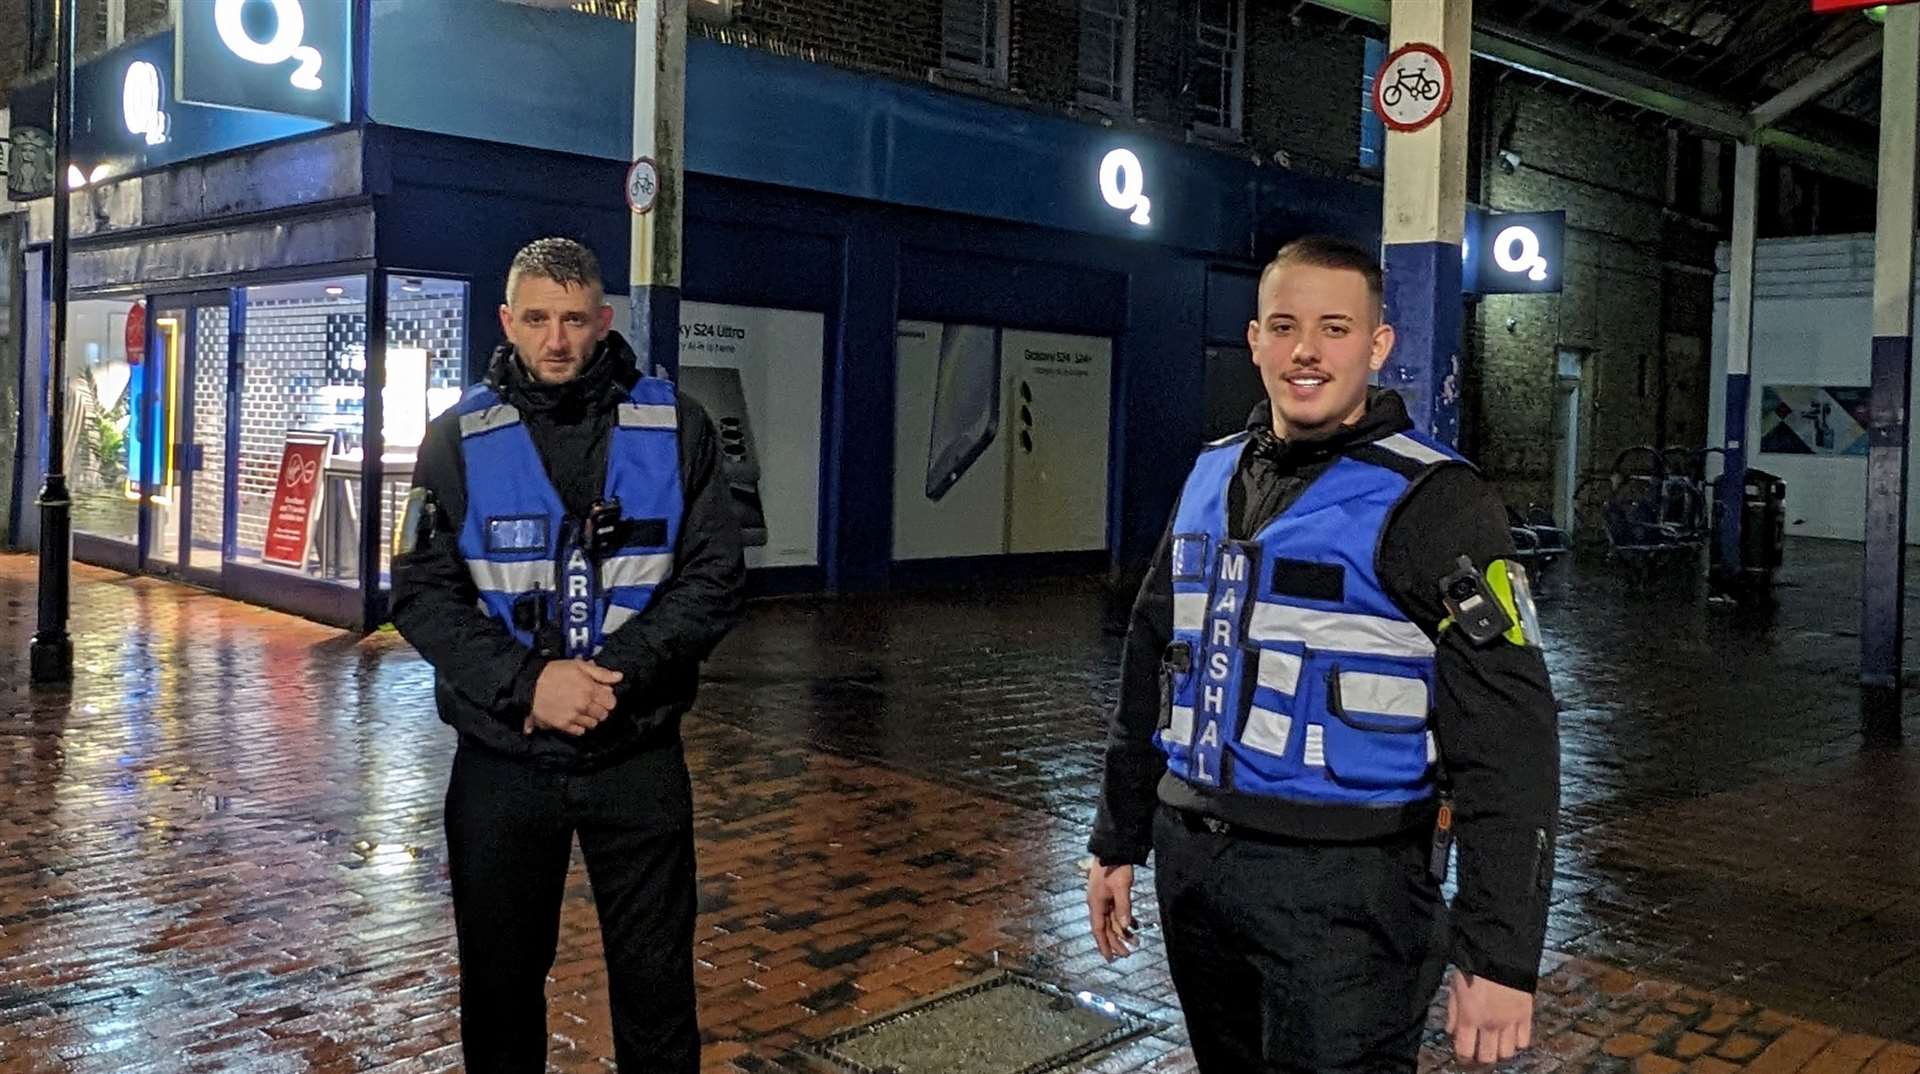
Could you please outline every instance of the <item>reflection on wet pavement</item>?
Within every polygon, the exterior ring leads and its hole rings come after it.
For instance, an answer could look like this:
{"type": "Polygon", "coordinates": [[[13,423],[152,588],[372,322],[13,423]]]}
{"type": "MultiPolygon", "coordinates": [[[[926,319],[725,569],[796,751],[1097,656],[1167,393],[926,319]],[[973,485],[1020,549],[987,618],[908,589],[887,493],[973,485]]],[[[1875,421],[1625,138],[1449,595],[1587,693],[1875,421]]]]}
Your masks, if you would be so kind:
{"type": "MultiPolygon", "coordinates": [[[[366,641],[166,584],[80,570],[75,594],[78,680],[70,694],[30,694],[23,685],[34,563],[1,558],[7,707],[0,711],[0,1071],[454,1070],[454,959],[439,815],[453,740],[432,715],[428,669],[390,634],[366,641]]],[[[687,735],[696,781],[702,901],[698,972],[710,1067],[787,1065],[788,1048],[1005,967],[1116,997],[1174,1026],[1100,1059],[1099,1070],[1189,1069],[1155,931],[1140,954],[1107,967],[1085,937],[1079,859],[1098,774],[1102,713],[1114,690],[1120,609],[1091,584],[1049,583],[985,594],[765,602],[719,653],[687,735]]],[[[1920,766],[1903,751],[1863,751],[1856,734],[1857,546],[1795,542],[1778,611],[1760,620],[1687,593],[1632,592],[1600,567],[1560,567],[1538,587],[1562,714],[1567,796],[1540,1050],[1513,1069],[1920,1069],[1920,1052],[1862,1036],[1920,1042],[1920,766]]],[[[606,1070],[605,984],[583,871],[574,873],[553,981],[554,1070],[606,1070]]]]}

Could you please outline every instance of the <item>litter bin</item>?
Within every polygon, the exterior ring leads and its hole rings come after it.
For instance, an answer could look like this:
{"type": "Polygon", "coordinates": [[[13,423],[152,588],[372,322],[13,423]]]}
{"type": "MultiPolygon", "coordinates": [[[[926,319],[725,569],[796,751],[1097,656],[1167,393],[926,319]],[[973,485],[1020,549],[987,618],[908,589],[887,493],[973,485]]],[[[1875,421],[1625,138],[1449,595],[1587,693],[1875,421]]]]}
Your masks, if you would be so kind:
{"type": "MultiPolygon", "coordinates": [[[[1710,543],[1711,578],[1717,590],[1762,593],[1772,588],[1777,570],[1784,561],[1785,509],[1785,482],[1776,475],[1766,471],[1750,468],[1745,471],[1741,494],[1741,525],[1738,563],[1723,564],[1719,538],[1722,516],[1717,510],[1714,514],[1714,538],[1710,543]]],[[[1716,499],[1724,494],[1727,479],[1724,475],[1716,481],[1716,499]]]]}
{"type": "Polygon", "coordinates": [[[1741,544],[1742,572],[1767,587],[1772,584],[1774,572],[1782,565],[1784,556],[1785,503],[1785,483],[1776,475],[1756,469],[1748,469],[1744,480],[1741,544]]]}

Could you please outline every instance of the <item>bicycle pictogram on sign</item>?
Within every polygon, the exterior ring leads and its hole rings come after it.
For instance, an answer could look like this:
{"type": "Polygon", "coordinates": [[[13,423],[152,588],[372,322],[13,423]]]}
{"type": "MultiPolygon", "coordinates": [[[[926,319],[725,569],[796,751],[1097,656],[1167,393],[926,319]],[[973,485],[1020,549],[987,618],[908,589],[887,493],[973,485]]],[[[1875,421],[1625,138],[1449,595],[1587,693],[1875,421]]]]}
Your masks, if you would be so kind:
{"type": "Polygon", "coordinates": [[[1448,112],[1453,94],[1453,76],[1445,56],[1433,45],[1413,42],[1390,55],[1375,75],[1373,95],[1373,108],[1387,126],[1397,131],[1408,132],[1420,130],[1448,112]]]}

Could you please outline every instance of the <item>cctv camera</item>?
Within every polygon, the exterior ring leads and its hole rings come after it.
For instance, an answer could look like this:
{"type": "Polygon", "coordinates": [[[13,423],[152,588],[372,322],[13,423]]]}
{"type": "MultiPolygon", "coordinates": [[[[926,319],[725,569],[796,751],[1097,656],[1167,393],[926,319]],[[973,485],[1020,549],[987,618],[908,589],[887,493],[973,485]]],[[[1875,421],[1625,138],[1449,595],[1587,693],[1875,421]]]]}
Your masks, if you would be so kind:
{"type": "Polygon", "coordinates": [[[1508,174],[1513,174],[1521,164],[1521,158],[1518,153],[1510,149],[1503,149],[1499,151],[1500,164],[1503,171],[1508,174]]]}

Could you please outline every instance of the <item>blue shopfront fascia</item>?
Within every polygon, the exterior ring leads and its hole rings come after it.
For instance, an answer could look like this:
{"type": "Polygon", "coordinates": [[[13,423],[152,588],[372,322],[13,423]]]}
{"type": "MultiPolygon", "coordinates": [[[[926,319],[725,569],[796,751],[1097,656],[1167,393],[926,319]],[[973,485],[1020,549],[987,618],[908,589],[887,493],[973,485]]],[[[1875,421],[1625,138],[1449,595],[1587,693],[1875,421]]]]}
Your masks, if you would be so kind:
{"type": "MultiPolygon", "coordinates": [[[[1266,237],[1313,224],[1364,240],[1378,234],[1379,191],[1252,164],[1249,152],[1229,153],[1000,104],[918,83],[863,74],[696,37],[688,46],[686,168],[703,175],[1083,233],[1141,240],[1222,258],[1255,260],[1266,237]]],[[[569,12],[466,0],[412,0],[374,5],[368,105],[374,123],[624,162],[631,153],[632,28],[569,12]],[[420,56],[440,53],[454,20],[459,22],[460,63],[421,63],[420,56]],[[538,69],[539,78],[500,79],[499,70],[538,69]]]]}
{"type": "MultiPolygon", "coordinates": [[[[1183,145],[1144,134],[1001,105],[919,84],[880,78],[703,39],[689,43],[686,166],[695,173],[892,204],[1149,242],[1220,258],[1251,261],[1271,252],[1260,247],[1306,229],[1335,231],[1363,241],[1378,234],[1378,191],[1254,164],[1248,155],[1183,145]]],[[[368,4],[367,110],[372,123],[612,160],[626,160],[631,140],[631,27],[570,12],[472,0],[410,0],[368,4]],[[540,78],[502,79],[497,73],[532,66],[544,72],[540,78]],[[459,63],[422,62],[443,55],[452,39],[460,40],[459,63]]],[[[325,120],[238,109],[181,101],[174,32],[117,49],[81,66],[77,74],[74,158],[84,179],[116,177],[324,129],[325,120]]],[[[47,126],[52,84],[45,80],[14,91],[14,126],[47,126]]],[[[258,65],[223,55],[247,73],[273,75],[296,94],[297,63],[258,65]]],[[[179,56],[204,67],[215,48],[179,56]]],[[[346,76],[349,63],[324,65],[329,78],[346,76]]]]}
{"type": "MultiPolygon", "coordinates": [[[[166,166],[324,129],[330,125],[320,120],[180,102],[174,86],[174,35],[169,32],[122,47],[82,65],[76,70],[73,160],[82,177],[92,181],[157,170],[166,166]]],[[[10,99],[14,125],[50,129],[52,81],[44,80],[15,88],[10,99]]]]}
{"type": "MultiPolygon", "coordinates": [[[[884,503],[892,433],[861,418],[890,411],[895,318],[918,317],[1105,335],[1116,339],[1113,549],[1123,563],[1145,558],[1159,536],[1158,509],[1122,510],[1173,493],[1201,422],[1200,336],[1242,337],[1258,262],[1281,241],[1312,230],[1378,242],[1378,188],[1308,177],[1230,154],[701,39],[689,43],[688,107],[686,288],[689,298],[827,311],[829,348],[823,561],[832,589],[883,584],[891,554],[887,531],[833,505],[884,503]],[[800,277],[819,284],[795,294],[800,277]]],[[[452,273],[504,262],[518,236],[563,230],[592,237],[616,282],[627,217],[620,184],[630,136],[632,27],[552,10],[472,0],[408,0],[371,4],[364,175],[378,201],[379,259],[452,273]],[[458,63],[422,62],[445,54],[448,39],[461,42],[458,63]],[[499,71],[532,69],[540,78],[500,79],[499,71]]],[[[173,45],[164,35],[89,63],[75,158],[139,172],[321,129],[319,122],[183,104],[166,78],[173,45]],[[164,84],[152,95],[143,71],[135,86],[139,132],[125,124],[126,70],[139,59],[152,64],[164,84]],[[153,99],[167,115],[164,142],[151,143],[153,99]]],[[[252,157],[281,156],[278,175],[320,169],[337,136],[305,139],[252,157]]],[[[498,301],[491,278],[475,280],[475,310],[498,301]]]]}

